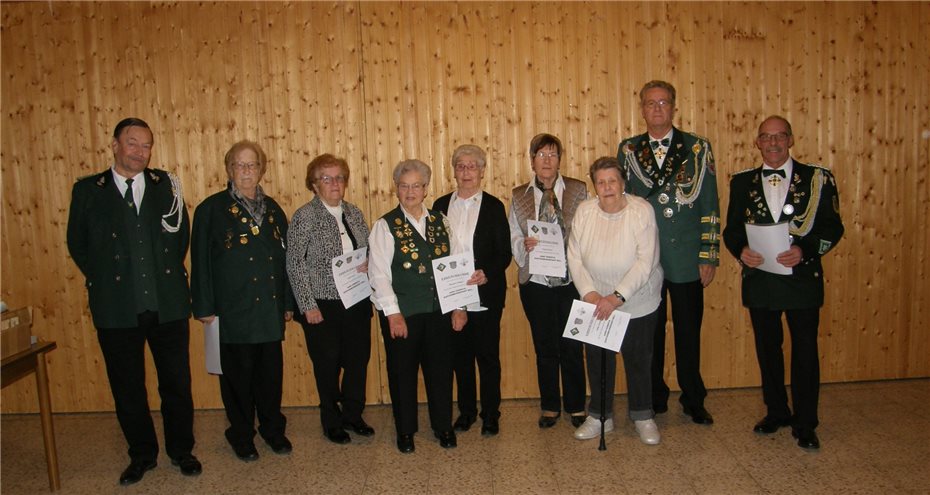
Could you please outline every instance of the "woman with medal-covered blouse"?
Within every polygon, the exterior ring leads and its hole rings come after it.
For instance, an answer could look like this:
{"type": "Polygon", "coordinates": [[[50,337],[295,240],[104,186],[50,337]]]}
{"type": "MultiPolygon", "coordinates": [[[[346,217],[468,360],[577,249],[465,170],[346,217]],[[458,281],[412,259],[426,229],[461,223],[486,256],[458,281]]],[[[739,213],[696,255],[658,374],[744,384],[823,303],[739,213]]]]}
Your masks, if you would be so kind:
{"type": "MultiPolygon", "coordinates": [[[[431,426],[442,448],[454,448],[457,443],[452,426],[452,360],[451,331],[461,331],[467,321],[465,310],[458,309],[446,315],[442,315],[433,279],[432,259],[446,256],[451,252],[450,237],[442,215],[425,207],[423,203],[431,175],[431,169],[420,160],[407,160],[399,163],[393,171],[393,179],[400,204],[374,223],[369,241],[370,250],[369,271],[373,294],[372,299],[378,311],[386,353],[386,365],[399,451],[406,454],[414,451],[414,435],[417,430],[417,399],[418,369],[422,366],[428,402],[431,426]]],[[[476,283],[474,275],[468,283],[476,283]]]]}
{"type": "MultiPolygon", "coordinates": [[[[323,154],[313,159],[307,166],[306,187],[314,193],[313,199],[294,213],[288,234],[287,264],[289,277],[300,312],[296,318],[302,325],[320,399],[321,420],[325,437],[334,443],[343,444],[351,441],[346,429],[362,436],[372,436],[375,430],[362,419],[366,398],[366,382],[371,342],[371,303],[367,297],[347,308],[340,297],[333,274],[332,259],[368,246],[369,229],[360,208],[343,200],[350,172],[347,162],[330,154],[323,154]]],[[[367,270],[366,263],[359,270],[367,270]]]]}
{"type": "Polygon", "coordinates": [[[271,198],[265,195],[259,184],[266,170],[266,155],[257,143],[240,140],[225,154],[225,166],[229,179],[228,188],[205,199],[195,210],[192,237],[192,303],[194,316],[206,324],[219,318],[220,359],[222,371],[220,378],[221,395],[230,425],[225,434],[237,457],[247,462],[259,458],[253,439],[255,435],[254,420],[257,412],[259,423],[258,431],[274,452],[280,454],[289,453],[293,447],[285,435],[286,419],[281,412],[283,365],[282,343],[286,321],[291,320],[293,301],[285,270],[287,219],[281,207],[271,198]]]}

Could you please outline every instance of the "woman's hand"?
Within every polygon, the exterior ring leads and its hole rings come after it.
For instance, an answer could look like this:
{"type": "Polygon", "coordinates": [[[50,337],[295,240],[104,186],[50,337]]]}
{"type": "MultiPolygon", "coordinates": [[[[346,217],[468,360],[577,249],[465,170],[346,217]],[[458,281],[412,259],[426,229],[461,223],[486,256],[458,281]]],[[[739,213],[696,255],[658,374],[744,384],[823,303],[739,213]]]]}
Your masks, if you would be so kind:
{"type": "Polygon", "coordinates": [[[468,318],[467,315],[467,311],[459,309],[455,309],[457,310],[453,310],[452,319],[452,327],[454,331],[458,332],[462,330],[467,323],[468,318]]]}
{"type": "Polygon", "coordinates": [[[607,319],[611,314],[611,313],[622,305],[622,302],[615,294],[611,294],[600,298],[596,304],[595,312],[594,314],[596,319],[603,320],[607,319]]]}
{"type": "Polygon", "coordinates": [[[308,323],[313,324],[320,324],[323,320],[322,312],[318,309],[307,311],[303,313],[308,323]]]}
{"type": "Polygon", "coordinates": [[[530,237],[525,237],[524,240],[524,246],[526,253],[531,252],[539,242],[538,238],[530,237]]]}
{"type": "Polygon", "coordinates": [[[399,312],[388,316],[391,338],[406,338],[408,334],[407,326],[404,317],[399,312]]]}
{"type": "Polygon", "coordinates": [[[483,285],[487,283],[487,278],[483,270],[479,269],[473,273],[467,282],[467,285],[483,285]]]}
{"type": "Polygon", "coordinates": [[[285,311],[284,316],[284,318],[285,322],[289,322],[292,321],[294,312],[292,311],[285,311]]]}
{"type": "Polygon", "coordinates": [[[205,324],[207,324],[212,323],[215,318],[215,315],[210,315],[208,316],[207,316],[196,318],[200,321],[205,324]]]}
{"type": "Polygon", "coordinates": [[[365,262],[359,265],[356,269],[358,273],[367,273],[368,271],[368,261],[366,260],[365,262]]]}

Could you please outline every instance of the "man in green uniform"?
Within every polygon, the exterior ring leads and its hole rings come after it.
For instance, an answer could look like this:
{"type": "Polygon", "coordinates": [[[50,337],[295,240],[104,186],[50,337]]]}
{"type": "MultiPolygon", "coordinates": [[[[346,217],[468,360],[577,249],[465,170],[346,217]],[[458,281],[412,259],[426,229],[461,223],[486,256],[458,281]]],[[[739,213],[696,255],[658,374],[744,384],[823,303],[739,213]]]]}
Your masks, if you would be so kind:
{"type": "Polygon", "coordinates": [[[148,342],[158,375],[167,454],[184,475],[198,475],[202,470],[200,462],[191,454],[194,443],[189,351],[190,294],[184,260],[190,238],[188,217],[177,176],[164,171],[148,168],[154,138],[148,124],[140,119],[126,118],[116,125],[111,146],[114,156],[114,166],[98,174],[80,179],[73,188],[67,235],[69,252],[86,279],[90,309],[103,355],[120,426],[129,445],[130,463],[118,480],[125,485],[140,481],[146,472],[156,467],[159,447],[147,400],[144,349],[148,342]]]}
{"type": "Polygon", "coordinates": [[[772,116],[762,122],[755,143],[762,155],[763,165],[732,175],[727,221],[723,235],[726,247],[742,265],[742,302],[750,311],[767,415],[753,427],[756,433],[770,434],[785,426],[790,426],[799,446],[806,449],[818,449],[820,444],[814,429],[818,426],[819,360],[817,341],[819,310],[824,300],[824,279],[821,258],[837,244],[844,233],[835,181],[830,171],[815,165],[807,165],[793,160],[789,151],[794,142],[791,126],[782,116],[772,116]],[[778,274],[759,267],[766,260],[757,250],[760,246],[749,246],[746,224],[771,224],[787,221],[791,247],[775,256],[775,263],[789,269],[788,274],[778,274]],[[789,410],[784,380],[782,312],[786,316],[791,336],[791,391],[794,414],[789,410]]]}
{"type": "Polygon", "coordinates": [[[675,87],[664,81],[650,81],[644,85],[639,94],[642,115],[647,126],[647,133],[629,138],[620,143],[617,157],[628,171],[627,192],[645,198],[654,208],[659,232],[661,265],[664,272],[664,280],[656,327],[652,368],[653,407],[656,413],[666,412],[669,389],[664,380],[664,356],[667,299],[671,299],[677,374],[683,410],[697,424],[713,424],[713,418],[704,406],[706,391],[700,372],[700,336],[703,313],[703,289],[712,282],[719,259],[719,212],[714,160],[710,143],[704,138],[673,127],[676,99],[675,87]]]}

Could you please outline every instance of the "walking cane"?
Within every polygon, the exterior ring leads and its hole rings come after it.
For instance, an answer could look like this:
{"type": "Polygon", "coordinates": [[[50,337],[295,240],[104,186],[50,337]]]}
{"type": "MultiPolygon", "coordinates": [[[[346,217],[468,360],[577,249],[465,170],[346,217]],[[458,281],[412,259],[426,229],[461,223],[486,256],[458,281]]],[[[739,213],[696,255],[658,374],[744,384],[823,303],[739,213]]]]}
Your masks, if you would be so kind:
{"type": "Polygon", "coordinates": [[[606,401],[607,393],[606,386],[607,382],[606,371],[606,363],[607,349],[602,347],[601,350],[601,368],[600,372],[601,394],[601,411],[600,424],[601,428],[600,441],[598,449],[600,451],[606,451],[605,433],[606,401]]]}

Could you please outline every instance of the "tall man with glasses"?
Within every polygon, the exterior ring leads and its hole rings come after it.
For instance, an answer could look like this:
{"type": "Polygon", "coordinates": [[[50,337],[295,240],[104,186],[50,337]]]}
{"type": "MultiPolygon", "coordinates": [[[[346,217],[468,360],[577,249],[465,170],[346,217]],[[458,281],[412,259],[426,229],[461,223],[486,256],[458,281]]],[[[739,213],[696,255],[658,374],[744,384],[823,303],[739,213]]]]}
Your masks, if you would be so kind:
{"type": "Polygon", "coordinates": [[[756,433],[773,434],[781,427],[790,426],[800,448],[818,449],[820,444],[814,429],[818,426],[819,360],[817,341],[820,308],[824,300],[824,276],[821,258],[838,243],[845,231],[839,213],[839,202],[835,179],[829,170],[793,160],[789,151],[794,143],[790,122],[780,116],[772,116],[761,122],[755,144],[762,154],[762,165],[732,175],[726,228],[722,236],[727,248],[742,265],[742,302],[749,310],[755,338],[756,351],[761,373],[762,389],[767,415],[753,427],[756,433]],[[778,254],[773,261],[791,270],[785,275],[759,269],[765,258],[748,244],[746,224],[773,224],[787,221],[791,247],[778,254]],[[786,317],[791,336],[791,392],[794,415],[789,408],[784,380],[782,312],[786,317]]]}
{"type": "Polygon", "coordinates": [[[189,349],[190,294],[184,261],[190,238],[190,227],[179,181],[175,175],[161,170],[148,168],[153,144],[153,135],[147,123],[138,118],[127,118],[116,124],[111,145],[115,164],[101,173],[80,179],[73,188],[67,233],[67,244],[71,256],[85,277],[90,309],[105,362],[118,420],[129,446],[130,464],[118,479],[121,485],[139,482],[147,471],[156,468],[159,446],[149,408],[145,380],[144,347],[148,343],[157,372],[167,454],[184,475],[198,475],[202,464],[191,454],[194,444],[189,349]]]}
{"type": "Polygon", "coordinates": [[[700,337],[703,314],[703,290],[712,282],[719,259],[719,211],[714,159],[708,139],[674,128],[673,123],[676,107],[676,90],[669,82],[654,80],[645,84],[639,93],[641,110],[648,132],[624,140],[619,146],[618,158],[627,170],[627,192],[645,198],[654,209],[660,237],[660,257],[664,280],[656,327],[652,366],[653,409],[658,413],[666,412],[669,390],[664,378],[664,358],[667,311],[667,299],[671,299],[677,374],[683,410],[697,424],[713,424],[713,418],[704,406],[706,391],[700,371],[700,337]]]}

